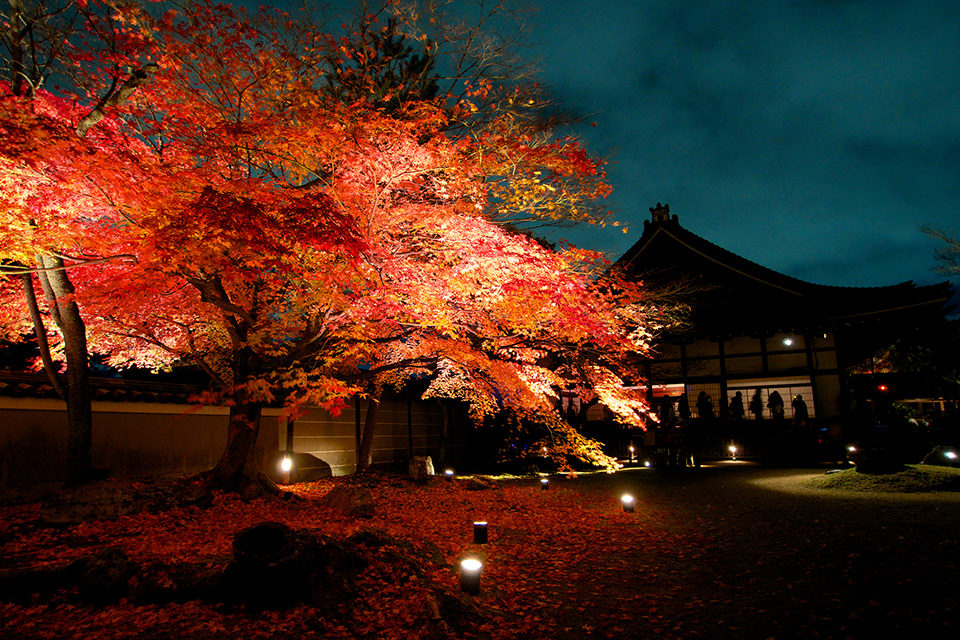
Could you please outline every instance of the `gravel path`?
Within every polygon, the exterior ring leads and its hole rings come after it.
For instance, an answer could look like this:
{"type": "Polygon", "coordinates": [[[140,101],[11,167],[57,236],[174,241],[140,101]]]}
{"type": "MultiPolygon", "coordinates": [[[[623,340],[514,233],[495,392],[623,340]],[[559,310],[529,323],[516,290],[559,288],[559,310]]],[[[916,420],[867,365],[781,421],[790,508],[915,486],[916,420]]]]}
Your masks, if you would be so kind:
{"type": "Polygon", "coordinates": [[[638,498],[638,512],[652,514],[645,526],[670,545],[640,545],[618,549],[614,558],[597,549],[602,565],[621,566],[620,580],[611,581],[604,593],[592,595],[588,606],[567,607],[571,622],[563,638],[604,637],[623,627],[623,637],[782,638],[905,638],[927,633],[934,637],[956,637],[955,623],[960,585],[960,494],[864,494],[804,489],[802,481],[825,471],[809,470],[774,470],[728,463],[694,472],[657,476],[641,470],[582,478],[575,489],[603,500],[613,490],[633,492],[638,498]]]}

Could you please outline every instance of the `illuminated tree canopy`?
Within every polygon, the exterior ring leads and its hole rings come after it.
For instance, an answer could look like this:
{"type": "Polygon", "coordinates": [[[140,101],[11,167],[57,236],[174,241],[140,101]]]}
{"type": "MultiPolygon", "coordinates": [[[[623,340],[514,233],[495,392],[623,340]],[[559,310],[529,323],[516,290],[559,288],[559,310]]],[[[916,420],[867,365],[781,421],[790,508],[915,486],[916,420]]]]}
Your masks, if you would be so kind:
{"type": "MultiPolygon", "coordinates": [[[[484,102],[491,89],[483,82],[457,100],[399,86],[387,101],[384,81],[406,82],[406,74],[352,74],[349,90],[332,91],[329,77],[376,53],[370,46],[392,47],[393,22],[380,26],[374,14],[362,27],[383,37],[336,37],[271,11],[249,17],[225,5],[195,3],[189,9],[147,10],[130,5],[90,14],[85,25],[92,32],[108,23],[115,34],[110,47],[86,48],[81,37],[65,57],[84,92],[15,91],[9,83],[0,87],[1,257],[4,265],[2,324],[8,335],[26,331],[29,316],[19,278],[42,285],[45,273],[67,274],[73,290],[65,296],[81,310],[90,347],[116,366],[164,367],[183,362],[206,370],[213,384],[203,401],[229,404],[231,411],[227,448],[208,480],[224,488],[266,484],[251,455],[263,405],[281,403],[292,412],[309,403],[336,412],[356,393],[377,399],[384,385],[400,386],[413,375],[432,376],[426,396],[468,400],[477,417],[506,409],[548,425],[567,443],[565,453],[613,464],[559,418],[557,392],[570,387],[596,396],[625,423],[641,425],[645,407],[621,382],[639,377],[631,362],[646,349],[652,326],[639,287],[599,277],[606,267],[599,255],[573,248],[556,252],[498,224],[498,220],[586,220],[593,202],[608,191],[601,165],[572,140],[553,140],[484,102]],[[464,131],[455,124],[482,107],[488,110],[483,126],[464,131]],[[37,263],[37,255],[53,256],[60,264],[37,263]]],[[[46,318],[58,313],[54,305],[40,306],[46,318]]],[[[47,324],[52,342],[62,333],[47,324]]]]}

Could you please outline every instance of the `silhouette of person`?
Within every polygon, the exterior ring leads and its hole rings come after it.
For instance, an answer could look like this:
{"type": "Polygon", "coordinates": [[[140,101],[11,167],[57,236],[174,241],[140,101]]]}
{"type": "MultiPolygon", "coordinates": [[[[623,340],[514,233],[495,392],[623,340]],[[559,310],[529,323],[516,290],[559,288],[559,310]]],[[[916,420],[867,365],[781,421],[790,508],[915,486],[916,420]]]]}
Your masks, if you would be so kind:
{"type": "Polygon", "coordinates": [[[782,398],[778,391],[774,390],[770,395],[766,406],[770,409],[774,421],[782,422],[784,418],[784,403],[782,398]]]}
{"type": "Polygon", "coordinates": [[[735,420],[742,420],[745,414],[743,399],[741,391],[737,391],[734,398],[730,401],[729,409],[731,417],[735,420]]]}
{"type": "Polygon", "coordinates": [[[658,415],[662,427],[667,428],[674,426],[676,423],[676,415],[672,398],[669,396],[664,396],[661,400],[659,408],[659,415],[658,415]]]}
{"type": "Polygon", "coordinates": [[[798,425],[802,425],[806,423],[808,419],[808,409],[806,404],[801,395],[798,393],[791,403],[793,411],[794,422],[798,425]]]}
{"type": "Polygon", "coordinates": [[[761,420],[763,416],[763,403],[761,389],[757,388],[750,402],[750,412],[754,415],[756,420],[761,420]]]}
{"type": "Polygon", "coordinates": [[[685,421],[689,419],[691,415],[690,408],[686,393],[684,392],[679,396],[678,401],[678,413],[681,420],[685,421]]]}
{"type": "Polygon", "coordinates": [[[713,418],[713,409],[712,398],[705,391],[701,391],[697,400],[697,409],[699,417],[704,420],[709,420],[713,418]]]}

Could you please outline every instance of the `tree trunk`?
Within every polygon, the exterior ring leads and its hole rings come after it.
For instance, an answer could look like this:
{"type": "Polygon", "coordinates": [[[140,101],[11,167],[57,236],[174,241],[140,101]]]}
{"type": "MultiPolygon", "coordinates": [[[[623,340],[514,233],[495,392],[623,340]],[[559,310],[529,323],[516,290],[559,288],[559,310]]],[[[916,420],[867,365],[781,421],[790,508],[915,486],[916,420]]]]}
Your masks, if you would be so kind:
{"type": "Polygon", "coordinates": [[[369,470],[372,464],[372,456],[377,414],[380,401],[379,395],[370,398],[366,415],[360,447],[357,456],[357,467],[356,472],[358,475],[369,470]]]}
{"type": "Polygon", "coordinates": [[[79,484],[93,479],[92,458],[92,414],[89,381],[89,364],[85,326],[74,298],[75,290],[66,273],[62,259],[42,255],[39,260],[41,268],[40,277],[51,313],[63,336],[66,365],[66,403],[68,423],[67,460],[67,484],[79,484]]]}
{"type": "Polygon", "coordinates": [[[239,399],[230,409],[226,448],[217,464],[211,471],[205,474],[205,482],[209,487],[248,494],[252,497],[266,493],[279,493],[279,489],[260,469],[259,461],[255,454],[255,447],[259,431],[262,403],[239,399]]]}
{"type": "Polygon", "coordinates": [[[26,273],[21,276],[28,307],[33,325],[34,332],[44,369],[56,393],[62,400],[66,401],[66,391],[58,377],[57,368],[52,358],[47,337],[46,328],[39,308],[31,273],[26,273]]]}
{"type": "Polygon", "coordinates": [[[438,462],[445,466],[447,465],[447,461],[446,457],[447,453],[448,428],[449,420],[447,407],[443,399],[438,399],[438,404],[440,409],[441,419],[441,429],[438,462]]]}

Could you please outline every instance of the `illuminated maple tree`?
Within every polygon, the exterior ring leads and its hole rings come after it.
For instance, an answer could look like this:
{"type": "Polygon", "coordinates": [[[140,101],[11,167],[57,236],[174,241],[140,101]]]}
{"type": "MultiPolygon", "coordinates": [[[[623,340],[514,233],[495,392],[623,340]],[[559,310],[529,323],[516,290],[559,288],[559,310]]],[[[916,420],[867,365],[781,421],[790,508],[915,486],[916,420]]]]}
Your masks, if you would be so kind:
{"type": "MultiPolygon", "coordinates": [[[[71,303],[83,308],[91,345],[114,365],[161,367],[180,361],[206,370],[215,386],[203,400],[230,405],[227,447],[208,480],[219,487],[269,487],[252,456],[263,406],[282,402],[291,412],[308,403],[337,412],[348,397],[363,391],[377,403],[383,384],[399,385],[420,371],[434,376],[426,396],[465,398],[478,416],[510,408],[564,435],[565,451],[613,464],[566,426],[557,413],[557,391],[577,385],[598,395],[625,423],[642,424],[644,405],[622,388],[621,376],[637,377],[629,359],[647,348],[647,308],[636,287],[597,280],[599,256],[575,249],[556,252],[495,223],[519,219],[580,219],[577,206],[608,191],[599,164],[571,140],[555,141],[509,126],[509,113],[493,113],[482,126],[457,136],[454,118],[479,110],[470,99],[486,97],[483,86],[453,106],[417,91],[385,107],[382,84],[361,90],[371,75],[354,75],[346,93],[333,92],[324,72],[346,69],[361,54],[344,39],[293,24],[282,14],[263,13],[250,20],[227,6],[197,3],[188,10],[155,16],[129,5],[110,17],[123,25],[124,46],[77,53],[75,72],[90,92],[70,105],[40,91],[27,110],[15,95],[4,103],[3,127],[13,133],[2,149],[2,179],[12,186],[4,232],[30,240],[20,251],[24,257],[43,247],[74,247],[85,266],[71,270],[71,303]],[[135,87],[107,105],[95,96],[114,95],[135,80],[135,87]],[[105,67],[124,70],[119,77],[90,71],[105,67]],[[343,98],[379,94],[378,100],[343,98]],[[64,107],[45,113],[46,104],[64,107]]],[[[368,463],[376,413],[369,416],[359,467],[368,463]]],[[[389,34],[362,43],[390,43],[389,34]]]]}

